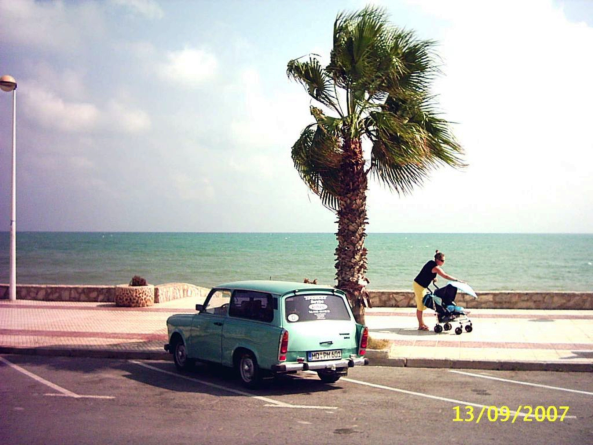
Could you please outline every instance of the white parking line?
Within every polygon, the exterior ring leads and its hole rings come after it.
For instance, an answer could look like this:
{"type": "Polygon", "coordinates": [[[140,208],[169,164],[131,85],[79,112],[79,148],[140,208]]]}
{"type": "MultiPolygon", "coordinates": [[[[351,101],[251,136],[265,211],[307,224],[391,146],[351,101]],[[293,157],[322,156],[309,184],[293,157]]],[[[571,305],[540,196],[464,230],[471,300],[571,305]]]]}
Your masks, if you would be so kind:
{"type": "Polygon", "coordinates": [[[72,392],[55,384],[44,379],[11,362],[0,356],[0,360],[1,362],[33,379],[38,382],[43,384],[59,392],[61,394],[44,394],[47,396],[54,396],[76,398],[76,399],[83,398],[111,399],[115,397],[107,396],[79,395],[72,392]]]}
{"type": "Polygon", "coordinates": [[[282,402],[269,398],[255,395],[242,391],[225,387],[212,383],[198,379],[189,377],[176,373],[171,372],[137,361],[132,360],[130,362],[158,372],[201,384],[207,386],[218,389],[266,402],[266,407],[300,409],[312,409],[333,410],[337,410],[337,407],[321,406],[312,406],[294,405],[282,402]]]}
{"type": "MultiPolygon", "coordinates": [[[[452,399],[421,393],[396,388],[360,381],[347,378],[343,378],[342,380],[357,384],[390,391],[436,400],[440,401],[449,402],[459,406],[470,406],[489,409],[492,405],[484,405],[460,400],[452,399]]],[[[510,415],[517,416],[523,417],[530,416],[532,415],[514,411],[510,411],[510,415]]],[[[576,418],[576,416],[566,416],[563,418],[576,418]]]]}
{"type": "Polygon", "coordinates": [[[551,386],[539,384],[518,381],[506,379],[490,376],[459,371],[454,370],[450,370],[450,372],[463,375],[493,380],[522,385],[530,386],[569,392],[587,395],[593,396],[593,392],[590,392],[565,388],[551,386]]]}

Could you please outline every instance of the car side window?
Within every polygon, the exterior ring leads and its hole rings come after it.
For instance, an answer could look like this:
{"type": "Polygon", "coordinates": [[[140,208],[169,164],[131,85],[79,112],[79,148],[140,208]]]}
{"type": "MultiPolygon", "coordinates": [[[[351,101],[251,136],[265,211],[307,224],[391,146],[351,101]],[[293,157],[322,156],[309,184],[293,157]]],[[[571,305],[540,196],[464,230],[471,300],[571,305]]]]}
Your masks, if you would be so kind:
{"type": "Polygon", "coordinates": [[[210,314],[219,315],[226,315],[231,297],[231,292],[227,290],[216,290],[210,297],[203,312],[210,314]]]}
{"type": "Polygon", "coordinates": [[[270,294],[252,291],[240,290],[236,290],[233,294],[230,305],[229,315],[232,317],[242,318],[259,321],[270,322],[274,319],[273,298],[270,294]]]}

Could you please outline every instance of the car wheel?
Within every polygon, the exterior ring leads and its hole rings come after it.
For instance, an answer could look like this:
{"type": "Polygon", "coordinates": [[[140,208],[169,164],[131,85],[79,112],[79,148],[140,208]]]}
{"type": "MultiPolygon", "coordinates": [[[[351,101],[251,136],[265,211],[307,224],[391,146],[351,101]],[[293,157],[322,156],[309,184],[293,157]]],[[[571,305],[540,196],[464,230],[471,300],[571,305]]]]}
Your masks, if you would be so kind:
{"type": "Polygon", "coordinates": [[[175,344],[173,355],[175,365],[178,370],[188,370],[191,366],[191,360],[188,358],[185,344],[182,340],[178,340],[175,344]]]}
{"type": "Polygon", "coordinates": [[[332,373],[326,373],[318,372],[318,375],[322,382],[327,383],[333,383],[337,382],[340,378],[342,376],[332,373]]]}
{"type": "Polygon", "coordinates": [[[241,354],[238,365],[239,375],[244,385],[249,388],[256,388],[260,385],[261,381],[261,371],[254,356],[251,352],[245,352],[241,354]]]}

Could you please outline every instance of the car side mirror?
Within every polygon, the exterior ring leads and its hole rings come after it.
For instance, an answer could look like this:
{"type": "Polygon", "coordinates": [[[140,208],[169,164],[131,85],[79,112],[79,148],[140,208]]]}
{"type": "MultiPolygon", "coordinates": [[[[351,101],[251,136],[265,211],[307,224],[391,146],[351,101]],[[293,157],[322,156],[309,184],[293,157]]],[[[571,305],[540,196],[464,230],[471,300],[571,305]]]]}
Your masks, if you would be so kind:
{"type": "Polygon", "coordinates": [[[196,304],[196,311],[200,312],[204,309],[204,305],[202,304],[196,304]]]}

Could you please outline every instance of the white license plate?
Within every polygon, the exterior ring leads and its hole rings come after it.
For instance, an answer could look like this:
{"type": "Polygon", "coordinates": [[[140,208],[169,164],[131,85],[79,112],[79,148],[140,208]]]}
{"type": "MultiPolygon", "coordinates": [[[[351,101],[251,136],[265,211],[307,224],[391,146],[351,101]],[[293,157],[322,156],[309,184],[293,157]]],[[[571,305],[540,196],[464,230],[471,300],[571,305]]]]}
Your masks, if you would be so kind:
{"type": "Polygon", "coordinates": [[[316,361],[331,360],[342,359],[342,350],[328,350],[326,351],[316,351],[308,352],[308,361],[316,361]]]}

